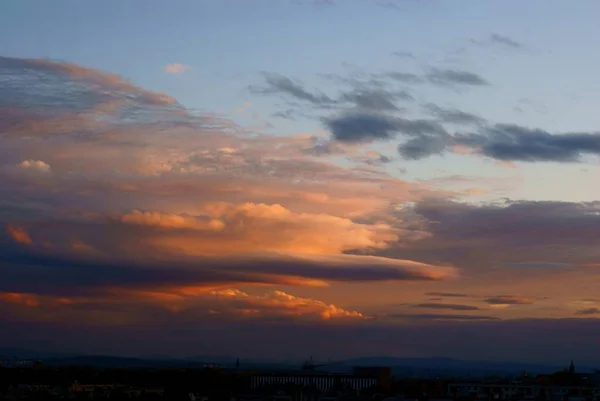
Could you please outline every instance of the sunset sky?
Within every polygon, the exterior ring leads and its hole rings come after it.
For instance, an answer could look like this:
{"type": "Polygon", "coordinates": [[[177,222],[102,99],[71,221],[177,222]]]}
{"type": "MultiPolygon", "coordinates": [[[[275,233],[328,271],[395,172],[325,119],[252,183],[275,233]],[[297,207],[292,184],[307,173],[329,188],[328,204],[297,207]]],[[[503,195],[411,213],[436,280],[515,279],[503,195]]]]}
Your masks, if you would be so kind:
{"type": "Polygon", "coordinates": [[[373,356],[424,357],[429,356],[553,363],[600,363],[600,156],[599,2],[595,0],[459,0],[119,0],[61,1],[3,0],[0,7],[0,343],[43,350],[140,356],[158,354],[178,356],[212,354],[296,360],[373,356]]]}

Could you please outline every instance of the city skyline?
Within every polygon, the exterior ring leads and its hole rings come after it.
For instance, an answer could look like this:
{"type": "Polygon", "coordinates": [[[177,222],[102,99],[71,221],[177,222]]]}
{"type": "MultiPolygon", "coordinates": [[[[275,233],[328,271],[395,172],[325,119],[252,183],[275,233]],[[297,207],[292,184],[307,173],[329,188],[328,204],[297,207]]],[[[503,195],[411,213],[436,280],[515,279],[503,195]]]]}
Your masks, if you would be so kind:
{"type": "Polygon", "coordinates": [[[583,0],[575,8],[562,1],[340,1],[139,1],[42,2],[9,0],[0,4],[0,223],[0,342],[11,346],[124,355],[232,353],[241,357],[342,358],[385,355],[558,363],[573,359],[584,364],[599,363],[600,313],[600,253],[595,238],[600,237],[600,131],[600,115],[594,112],[600,81],[593,79],[600,55],[593,51],[600,29],[595,20],[600,3],[583,0]]]}

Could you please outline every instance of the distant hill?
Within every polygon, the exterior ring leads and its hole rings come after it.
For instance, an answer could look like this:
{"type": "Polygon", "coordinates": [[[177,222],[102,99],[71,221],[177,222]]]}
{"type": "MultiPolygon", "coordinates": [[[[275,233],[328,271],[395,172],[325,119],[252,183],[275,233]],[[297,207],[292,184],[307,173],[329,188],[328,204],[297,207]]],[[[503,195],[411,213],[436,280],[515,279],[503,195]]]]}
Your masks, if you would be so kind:
{"type": "MultiPolygon", "coordinates": [[[[551,366],[542,364],[490,361],[472,361],[441,357],[423,358],[369,357],[363,357],[327,363],[323,366],[316,368],[317,371],[333,373],[350,373],[353,366],[387,366],[391,368],[394,375],[402,377],[469,377],[473,378],[492,375],[516,375],[526,371],[530,374],[548,374],[564,368],[567,366],[551,366]]],[[[0,359],[9,359],[13,358],[42,360],[46,365],[57,366],[66,366],[73,365],[103,367],[146,368],[154,367],[159,368],[174,367],[201,368],[207,365],[219,365],[225,368],[234,368],[238,357],[223,355],[202,355],[183,358],[172,358],[164,355],[137,358],[95,355],[82,355],[39,351],[17,348],[0,348],[0,359]]],[[[269,370],[300,370],[300,364],[273,360],[255,359],[247,359],[241,358],[240,367],[246,369],[269,370]]],[[[593,367],[576,366],[579,372],[593,372],[593,367]]]]}
{"type": "Polygon", "coordinates": [[[19,348],[0,348],[0,359],[14,358],[29,359],[59,358],[76,356],[78,354],[67,353],[63,353],[43,351],[36,351],[27,349],[19,348]]]}
{"type": "MultiPolygon", "coordinates": [[[[555,372],[568,366],[556,366],[539,364],[512,362],[486,361],[473,361],[439,357],[423,358],[368,357],[345,360],[324,369],[328,370],[345,368],[350,370],[352,366],[388,366],[392,368],[393,373],[397,375],[442,376],[456,375],[465,376],[500,375],[517,374],[524,372],[531,374],[546,374],[555,372]]],[[[592,367],[577,366],[579,372],[593,372],[592,367]]]]}

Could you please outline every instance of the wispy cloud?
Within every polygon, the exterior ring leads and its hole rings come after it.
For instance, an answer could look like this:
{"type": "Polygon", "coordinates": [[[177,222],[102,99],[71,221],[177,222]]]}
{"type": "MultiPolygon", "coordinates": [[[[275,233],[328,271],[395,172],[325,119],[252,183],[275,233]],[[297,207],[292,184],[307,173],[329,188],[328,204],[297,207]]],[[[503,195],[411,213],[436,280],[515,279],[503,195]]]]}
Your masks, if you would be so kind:
{"type": "Polygon", "coordinates": [[[529,305],[534,303],[534,300],[529,299],[515,296],[503,295],[492,297],[485,299],[486,303],[494,305],[529,305]]]}
{"type": "Polygon", "coordinates": [[[490,40],[494,43],[518,49],[523,47],[523,45],[522,44],[507,36],[496,33],[494,33],[490,35],[490,40]]]}
{"type": "Polygon", "coordinates": [[[470,296],[467,294],[461,293],[457,293],[437,292],[428,292],[424,295],[430,296],[449,297],[457,297],[462,298],[470,296]]]}
{"type": "Polygon", "coordinates": [[[170,74],[180,75],[191,69],[192,68],[188,65],[180,63],[170,63],[172,64],[167,64],[165,67],[165,71],[170,74]]]}
{"type": "Polygon", "coordinates": [[[391,316],[398,319],[417,320],[422,320],[445,321],[488,321],[499,320],[499,318],[491,316],[479,315],[446,314],[396,314],[391,316]]]}
{"type": "Polygon", "coordinates": [[[469,71],[449,69],[432,68],[426,75],[427,79],[432,83],[438,85],[456,85],[479,86],[486,86],[491,84],[489,82],[478,74],[469,71]]]}
{"type": "Polygon", "coordinates": [[[419,304],[412,305],[416,308],[437,309],[444,309],[458,311],[468,311],[479,310],[480,308],[470,305],[455,304],[435,303],[423,303],[419,304]]]}

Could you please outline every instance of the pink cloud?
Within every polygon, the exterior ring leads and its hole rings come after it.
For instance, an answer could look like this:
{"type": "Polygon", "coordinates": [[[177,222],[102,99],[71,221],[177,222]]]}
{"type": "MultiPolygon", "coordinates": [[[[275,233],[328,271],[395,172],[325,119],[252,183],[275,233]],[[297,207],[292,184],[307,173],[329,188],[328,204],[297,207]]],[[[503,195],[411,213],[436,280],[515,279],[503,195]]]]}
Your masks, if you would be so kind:
{"type": "Polygon", "coordinates": [[[187,65],[179,63],[174,63],[170,64],[165,65],[165,71],[171,74],[181,74],[191,69],[191,67],[187,65]]]}

